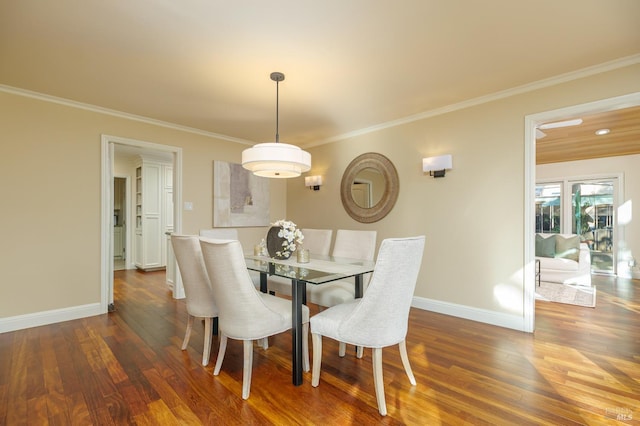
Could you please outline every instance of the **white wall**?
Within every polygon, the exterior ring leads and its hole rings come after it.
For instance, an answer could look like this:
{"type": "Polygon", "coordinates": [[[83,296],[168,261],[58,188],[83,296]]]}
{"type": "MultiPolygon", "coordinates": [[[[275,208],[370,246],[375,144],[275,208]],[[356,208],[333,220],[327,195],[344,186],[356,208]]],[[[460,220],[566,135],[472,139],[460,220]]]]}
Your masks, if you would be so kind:
{"type": "Polygon", "coordinates": [[[616,207],[616,214],[619,222],[616,231],[618,238],[617,265],[618,276],[640,278],[640,271],[637,265],[633,270],[629,266],[629,260],[634,259],[640,264],[640,212],[640,171],[640,154],[614,157],[539,165],[536,169],[536,180],[559,180],[572,178],[583,179],[592,176],[600,177],[621,175],[623,179],[623,191],[616,207]]]}

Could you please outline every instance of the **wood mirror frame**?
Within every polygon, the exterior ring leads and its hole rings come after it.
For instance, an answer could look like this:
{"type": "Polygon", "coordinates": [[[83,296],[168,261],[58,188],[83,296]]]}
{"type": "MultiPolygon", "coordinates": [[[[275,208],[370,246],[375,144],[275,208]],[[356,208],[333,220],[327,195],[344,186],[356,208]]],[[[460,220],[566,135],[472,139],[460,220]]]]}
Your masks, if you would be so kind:
{"type": "Polygon", "coordinates": [[[347,167],[343,175],[341,183],[341,198],[343,206],[349,215],[358,222],[366,223],[370,223],[378,221],[385,217],[391,210],[395,204],[399,191],[399,179],[396,169],[391,161],[382,154],[370,152],[361,155],[355,158],[347,167]],[[360,207],[355,201],[352,195],[351,187],[359,172],[368,168],[374,169],[384,177],[385,183],[385,187],[380,201],[373,206],[369,208],[360,207]]]}

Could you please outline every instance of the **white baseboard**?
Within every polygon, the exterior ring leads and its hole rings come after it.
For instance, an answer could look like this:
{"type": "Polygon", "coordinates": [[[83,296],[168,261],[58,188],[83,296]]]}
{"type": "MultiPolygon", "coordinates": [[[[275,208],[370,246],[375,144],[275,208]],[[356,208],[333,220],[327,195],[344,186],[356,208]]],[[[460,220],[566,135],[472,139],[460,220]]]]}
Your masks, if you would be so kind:
{"type": "Polygon", "coordinates": [[[412,307],[433,312],[475,321],[488,324],[522,331],[526,331],[524,317],[512,315],[461,305],[413,296],[412,307]]]}
{"type": "MultiPolygon", "coordinates": [[[[488,324],[517,330],[524,331],[524,317],[510,315],[482,309],[419,297],[413,297],[412,306],[416,308],[488,324]]],[[[55,310],[34,313],[5,318],[0,318],[0,333],[9,332],[39,326],[104,314],[99,303],[91,304],[55,310]]]]}
{"type": "Polygon", "coordinates": [[[0,333],[14,331],[39,326],[46,325],[103,314],[100,303],[90,304],[28,314],[4,318],[0,318],[0,333]]]}

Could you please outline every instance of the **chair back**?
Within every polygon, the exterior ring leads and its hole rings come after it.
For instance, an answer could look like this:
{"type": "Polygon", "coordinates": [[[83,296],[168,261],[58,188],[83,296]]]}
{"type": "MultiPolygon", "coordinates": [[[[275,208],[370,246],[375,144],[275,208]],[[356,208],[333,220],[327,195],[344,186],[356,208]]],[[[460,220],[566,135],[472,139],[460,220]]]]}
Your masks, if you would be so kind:
{"type": "Polygon", "coordinates": [[[187,310],[190,315],[197,317],[214,317],[218,316],[218,310],[207,272],[205,267],[198,236],[192,235],[181,235],[171,234],[171,242],[183,283],[185,292],[187,310]]]}
{"type": "Polygon", "coordinates": [[[241,243],[236,240],[210,240],[202,238],[200,242],[205,265],[220,311],[219,326],[223,333],[230,338],[242,340],[257,339],[273,334],[274,322],[283,324],[284,329],[291,328],[291,322],[278,313],[269,308],[263,301],[259,293],[255,288],[249,274],[243,254],[241,243]]]}
{"type": "Polygon", "coordinates": [[[408,325],[408,317],[412,299],[424,251],[425,236],[417,237],[384,239],[380,247],[374,271],[367,290],[355,310],[343,320],[339,327],[339,333],[345,340],[353,343],[362,342],[368,347],[383,347],[396,344],[405,339],[408,325]]]}
{"type": "Polygon", "coordinates": [[[349,230],[339,229],[337,232],[332,255],[336,257],[342,257],[365,260],[374,260],[375,251],[376,245],[377,231],[349,230]]]}
{"type": "Polygon", "coordinates": [[[199,233],[200,236],[212,239],[237,240],[238,240],[238,234],[237,229],[233,228],[215,228],[211,229],[201,229],[199,233]]]}
{"type": "MultiPolygon", "coordinates": [[[[332,255],[336,257],[343,257],[370,261],[374,260],[375,254],[377,235],[377,231],[349,230],[339,229],[337,232],[332,255]]],[[[363,281],[364,289],[366,290],[370,278],[370,274],[365,274],[363,281]]]]}
{"type": "Polygon", "coordinates": [[[303,248],[308,249],[311,254],[322,255],[329,255],[330,251],[332,238],[333,234],[333,230],[329,229],[316,229],[306,228],[301,230],[302,234],[304,235],[303,248]]]}

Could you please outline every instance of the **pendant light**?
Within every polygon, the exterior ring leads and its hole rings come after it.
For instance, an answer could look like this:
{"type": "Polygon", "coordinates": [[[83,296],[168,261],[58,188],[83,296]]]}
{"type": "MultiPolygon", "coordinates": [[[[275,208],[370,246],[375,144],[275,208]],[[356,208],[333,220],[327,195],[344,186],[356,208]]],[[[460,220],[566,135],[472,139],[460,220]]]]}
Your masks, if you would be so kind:
{"type": "Polygon", "coordinates": [[[300,176],[301,173],[309,171],[311,167],[311,155],[307,152],[294,145],[279,142],[279,131],[278,127],[279,115],[278,111],[279,107],[279,82],[284,81],[285,75],[279,72],[274,72],[270,74],[271,80],[275,81],[277,90],[276,103],[276,139],[275,143],[262,143],[254,145],[252,148],[245,149],[242,154],[242,167],[251,171],[254,175],[272,178],[287,178],[300,176]]]}

